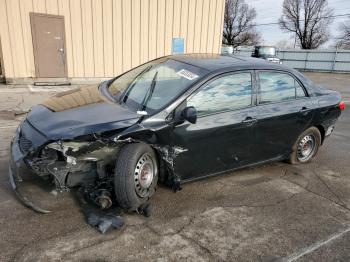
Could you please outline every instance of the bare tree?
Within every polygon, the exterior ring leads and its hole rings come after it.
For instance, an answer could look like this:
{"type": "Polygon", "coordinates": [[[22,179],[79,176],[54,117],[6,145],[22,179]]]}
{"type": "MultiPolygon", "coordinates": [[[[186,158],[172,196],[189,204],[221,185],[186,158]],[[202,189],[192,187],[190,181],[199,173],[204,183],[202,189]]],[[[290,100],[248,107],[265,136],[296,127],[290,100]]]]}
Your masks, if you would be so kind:
{"type": "Polygon", "coordinates": [[[246,4],[244,0],[226,0],[225,5],[224,23],[223,36],[223,44],[231,45],[235,47],[242,45],[253,45],[257,44],[260,40],[260,36],[254,29],[254,20],[256,17],[256,13],[255,9],[246,4]]]}
{"type": "Polygon", "coordinates": [[[328,40],[330,35],[328,30],[329,26],[333,20],[332,16],[334,11],[328,7],[327,0],[284,0],[282,10],[283,13],[279,21],[281,29],[288,32],[294,32],[301,48],[306,49],[310,49],[317,48],[328,40]]]}
{"type": "Polygon", "coordinates": [[[275,43],[275,47],[282,49],[293,49],[293,43],[289,40],[284,39],[282,40],[281,40],[275,43]]]}
{"type": "Polygon", "coordinates": [[[340,29],[339,27],[341,33],[339,37],[338,36],[337,46],[340,48],[346,49],[350,49],[350,16],[349,19],[345,22],[340,25],[340,29]]]}

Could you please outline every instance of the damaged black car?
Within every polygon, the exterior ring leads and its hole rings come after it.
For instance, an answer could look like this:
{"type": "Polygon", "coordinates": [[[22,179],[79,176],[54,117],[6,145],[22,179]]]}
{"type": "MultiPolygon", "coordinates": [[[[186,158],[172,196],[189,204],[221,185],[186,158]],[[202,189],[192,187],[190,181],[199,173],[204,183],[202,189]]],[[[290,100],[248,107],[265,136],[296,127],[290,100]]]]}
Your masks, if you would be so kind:
{"type": "Polygon", "coordinates": [[[263,60],[236,56],[202,55],[179,55],[160,58],[142,65],[102,84],[82,87],[58,94],[31,109],[26,118],[19,126],[11,143],[10,166],[10,181],[19,198],[27,206],[41,213],[48,212],[31,201],[30,196],[23,196],[19,190],[22,167],[26,167],[36,174],[53,182],[58,191],[66,191],[72,188],[81,188],[98,206],[105,209],[116,203],[125,210],[134,211],[144,205],[155,192],[158,182],[179,190],[184,182],[224,173],[240,168],[272,161],[287,160],[292,164],[307,163],[314,157],[325,138],[331,134],[344,105],[338,92],[332,91],[316,85],[298,71],[276,64],[267,63],[263,60]]]}

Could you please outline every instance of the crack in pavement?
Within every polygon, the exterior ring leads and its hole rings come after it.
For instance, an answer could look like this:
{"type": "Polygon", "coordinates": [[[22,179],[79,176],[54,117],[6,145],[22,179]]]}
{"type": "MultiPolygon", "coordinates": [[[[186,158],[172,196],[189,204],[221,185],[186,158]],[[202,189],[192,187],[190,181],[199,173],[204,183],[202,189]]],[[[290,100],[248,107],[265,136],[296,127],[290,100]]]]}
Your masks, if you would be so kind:
{"type": "Polygon", "coordinates": [[[276,206],[291,199],[296,196],[302,193],[303,192],[297,192],[299,193],[295,193],[288,197],[275,202],[275,203],[266,204],[256,205],[249,205],[245,204],[241,205],[223,205],[217,207],[228,208],[239,208],[243,207],[250,208],[260,208],[271,207],[276,206]]]}
{"type": "Polygon", "coordinates": [[[198,241],[197,240],[187,236],[182,233],[180,233],[178,234],[186,240],[194,244],[200,248],[205,253],[211,257],[211,260],[209,261],[226,261],[224,260],[218,260],[216,256],[212,253],[210,249],[204,246],[198,241]]]}
{"type": "MultiPolygon", "coordinates": [[[[350,207],[349,209],[345,204],[345,206],[331,199],[316,192],[309,189],[308,187],[310,183],[310,180],[304,176],[304,177],[308,182],[305,188],[304,186],[303,186],[297,183],[286,178],[281,178],[289,182],[302,188],[306,191],[320,197],[329,201],[339,206],[348,211],[350,211],[350,207]]],[[[333,193],[332,190],[331,193],[333,193]]],[[[318,177],[316,174],[315,175],[318,177]]]]}
{"type": "Polygon", "coordinates": [[[324,185],[338,200],[341,204],[338,204],[344,207],[346,209],[350,211],[350,207],[349,209],[346,204],[343,201],[332,189],[322,178],[321,180],[321,178],[314,170],[312,171],[313,173],[324,185]]]}
{"type": "MultiPolygon", "coordinates": [[[[14,256],[9,260],[12,261],[18,261],[20,255],[23,255],[24,253],[23,251],[30,248],[30,247],[35,245],[38,244],[37,240],[35,238],[32,242],[24,244],[17,251],[16,249],[14,256]]],[[[76,233],[80,231],[80,229],[78,229],[78,230],[66,232],[62,234],[57,234],[59,235],[52,236],[42,239],[40,239],[39,244],[41,242],[47,242],[51,240],[56,238],[65,237],[73,233],[76,233]]]]}
{"type": "MultiPolygon", "coordinates": [[[[64,260],[71,255],[73,255],[78,252],[89,248],[95,247],[102,244],[110,242],[117,239],[124,233],[125,229],[125,227],[124,227],[118,231],[121,233],[117,235],[119,236],[113,236],[113,238],[104,239],[98,240],[92,243],[89,243],[89,244],[65,253],[60,257],[64,260]]],[[[133,227],[133,225],[132,225],[128,227],[133,227]]]]}
{"type": "MultiPolygon", "coordinates": [[[[112,237],[107,239],[105,238],[101,239],[89,244],[73,250],[72,251],[61,254],[61,258],[64,258],[68,256],[78,252],[85,249],[100,245],[101,244],[106,243],[110,241],[116,240],[118,238],[125,232],[126,228],[127,228],[140,226],[144,224],[141,224],[137,225],[129,225],[126,227],[125,226],[121,228],[118,232],[121,233],[116,236],[111,234],[109,236],[112,237]]],[[[79,229],[74,231],[70,231],[68,232],[43,239],[41,239],[39,243],[40,243],[44,242],[48,242],[51,240],[53,240],[66,237],[75,233],[81,232],[82,228],[79,229]]],[[[39,244],[35,240],[30,243],[25,244],[19,249],[17,250],[15,256],[10,260],[13,261],[18,261],[17,256],[22,255],[24,250],[31,248],[31,247],[36,245],[39,244]]],[[[105,237],[109,235],[104,235],[104,237],[105,237]]]]}

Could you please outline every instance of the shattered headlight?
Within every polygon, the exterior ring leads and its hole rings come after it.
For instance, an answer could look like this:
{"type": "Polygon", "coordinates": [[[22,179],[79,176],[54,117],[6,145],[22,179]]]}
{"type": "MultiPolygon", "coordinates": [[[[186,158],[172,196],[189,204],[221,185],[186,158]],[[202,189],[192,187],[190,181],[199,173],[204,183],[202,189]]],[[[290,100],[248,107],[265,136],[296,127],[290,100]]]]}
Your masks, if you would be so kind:
{"type": "Polygon", "coordinates": [[[85,146],[89,145],[89,142],[76,142],[70,141],[68,142],[58,141],[49,144],[45,147],[49,148],[54,149],[61,152],[66,156],[66,153],[69,152],[75,152],[79,151],[79,149],[85,146]]]}
{"type": "Polygon", "coordinates": [[[72,164],[76,164],[77,161],[92,161],[107,160],[116,156],[120,146],[110,145],[100,140],[96,140],[94,141],[58,141],[48,144],[46,148],[55,150],[59,152],[66,158],[66,162],[72,164]]]}
{"type": "Polygon", "coordinates": [[[88,145],[90,143],[86,142],[68,142],[56,141],[58,142],[54,142],[47,145],[46,148],[52,149],[60,152],[66,157],[66,161],[67,163],[75,165],[77,160],[76,157],[72,156],[74,153],[79,151],[80,149],[81,148],[88,145]]]}

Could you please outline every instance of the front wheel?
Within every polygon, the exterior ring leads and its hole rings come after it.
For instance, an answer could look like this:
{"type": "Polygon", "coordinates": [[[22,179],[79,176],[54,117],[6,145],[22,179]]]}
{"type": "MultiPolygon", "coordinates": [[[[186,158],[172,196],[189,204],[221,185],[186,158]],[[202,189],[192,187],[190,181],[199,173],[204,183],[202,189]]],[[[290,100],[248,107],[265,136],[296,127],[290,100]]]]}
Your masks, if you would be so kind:
{"type": "Polygon", "coordinates": [[[146,144],[140,143],[134,143],[123,146],[120,152],[116,163],[114,183],[116,198],[121,207],[127,210],[136,210],[148,201],[149,199],[154,193],[156,189],[158,178],[158,162],[154,150],[146,144]]]}
{"type": "Polygon", "coordinates": [[[321,135],[319,131],[316,127],[310,127],[301,134],[298,138],[293,146],[291,156],[290,154],[289,162],[292,164],[297,164],[310,162],[317,153],[321,144],[321,135]]]}

